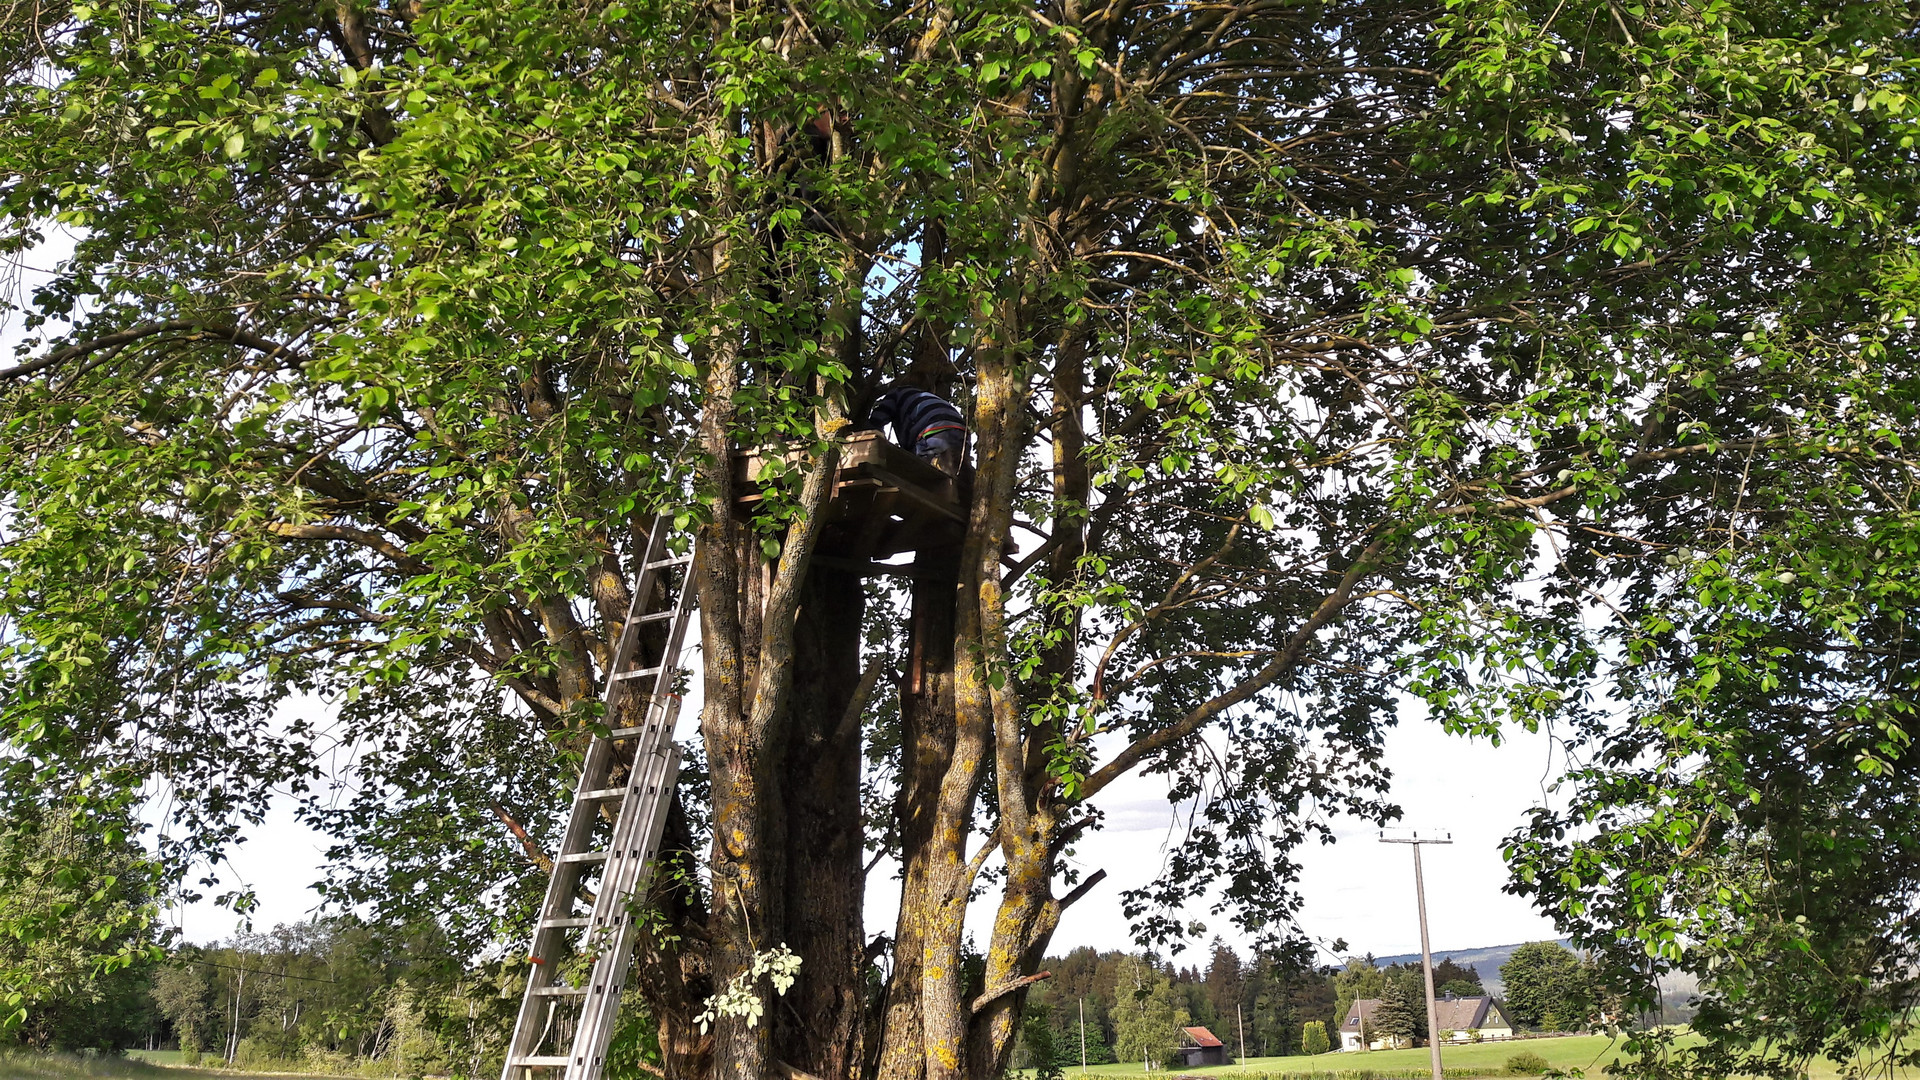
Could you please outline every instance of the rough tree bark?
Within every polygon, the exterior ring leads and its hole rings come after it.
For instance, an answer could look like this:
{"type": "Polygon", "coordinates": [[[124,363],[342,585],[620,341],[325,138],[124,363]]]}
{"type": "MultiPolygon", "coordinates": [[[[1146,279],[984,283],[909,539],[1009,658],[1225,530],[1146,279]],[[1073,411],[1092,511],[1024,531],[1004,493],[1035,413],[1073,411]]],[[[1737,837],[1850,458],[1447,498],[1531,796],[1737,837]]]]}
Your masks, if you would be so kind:
{"type": "Polygon", "coordinates": [[[852,1080],[861,1068],[865,1005],[865,947],[862,912],[865,881],[861,799],[860,648],[864,587],[857,575],[816,565],[806,579],[795,634],[794,684],[781,781],[789,859],[786,866],[786,943],[804,959],[796,984],[777,1005],[773,1039],[779,1059],[825,1080],[852,1080]]]}
{"type": "Polygon", "coordinates": [[[914,564],[906,672],[900,694],[902,751],[901,780],[896,796],[896,821],[901,837],[903,902],[896,919],[892,949],[893,963],[884,1003],[883,1039],[875,1046],[867,1076],[914,1078],[924,1075],[922,982],[931,927],[924,900],[932,886],[941,778],[951,758],[956,735],[953,695],[953,637],[960,551],[954,547],[918,551],[914,564]]]}

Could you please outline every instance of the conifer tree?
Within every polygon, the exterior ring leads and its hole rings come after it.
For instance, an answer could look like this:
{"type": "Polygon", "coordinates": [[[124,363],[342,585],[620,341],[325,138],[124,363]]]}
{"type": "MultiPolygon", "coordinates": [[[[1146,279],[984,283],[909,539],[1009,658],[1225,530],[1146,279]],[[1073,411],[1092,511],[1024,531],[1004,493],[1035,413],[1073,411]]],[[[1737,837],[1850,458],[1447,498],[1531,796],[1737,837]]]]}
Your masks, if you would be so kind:
{"type": "Polygon", "coordinates": [[[1414,1004],[1407,995],[1402,980],[1389,978],[1384,982],[1378,1004],[1372,1014],[1370,1025],[1374,1034],[1387,1040],[1390,1046],[1411,1045],[1416,1029],[1414,1004]]]}

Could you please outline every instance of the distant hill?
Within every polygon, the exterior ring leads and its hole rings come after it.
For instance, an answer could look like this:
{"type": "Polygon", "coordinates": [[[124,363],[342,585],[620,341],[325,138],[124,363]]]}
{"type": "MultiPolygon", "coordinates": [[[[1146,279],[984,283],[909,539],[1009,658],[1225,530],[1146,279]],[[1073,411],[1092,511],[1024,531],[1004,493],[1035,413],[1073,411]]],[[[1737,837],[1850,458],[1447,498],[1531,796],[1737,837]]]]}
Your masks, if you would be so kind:
{"type": "MultiPolygon", "coordinates": [[[[1505,988],[1498,971],[1524,942],[1505,945],[1455,950],[1435,950],[1432,954],[1435,964],[1448,957],[1459,965],[1475,967],[1488,993],[1502,997],[1505,988]]],[[[1681,1020],[1691,1016],[1692,1010],[1689,1002],[1698,991],[1698,984],[1692,976],[1681,973],[1671,973],[1660,980],[1666,996],[1668,1010],[1679,1010],[1681,1020]]],[[[1374,957],[1375,966],[1394,964],[1419,964],[1419,953],[1374,957]]],[[[1572,949],[1570,939],[1560,938],[1557,943],[1572,949]]]]}
{"type": "MultiPolygon", "coordinates": [[[[1432,954],[1435,964],[1448,957],[1458,964],[1475,968],[1489,992],[1497,996],[1504,990],[1498,970],[1525,941],[1511,944],[1455,950],[1435,949],[1432,954]]],[[[1420,954],[1412,953],[1374,958],[1375,965],[1382,966],[1398,963],[1419,964],[1420,954]]],[[[1557,939],[1561,945],[1571,948],[1570,939],[1557,939]]]]}

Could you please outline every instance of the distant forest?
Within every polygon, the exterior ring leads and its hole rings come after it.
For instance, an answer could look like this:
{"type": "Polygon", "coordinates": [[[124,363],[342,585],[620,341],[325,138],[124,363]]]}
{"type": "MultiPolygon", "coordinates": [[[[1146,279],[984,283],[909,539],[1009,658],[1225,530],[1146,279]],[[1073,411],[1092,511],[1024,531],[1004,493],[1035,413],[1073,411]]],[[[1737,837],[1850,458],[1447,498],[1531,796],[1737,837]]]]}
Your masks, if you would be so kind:
{"type": "MultiPolygon", "coordinates": [[[[1304,1025],[1318,1021],[1332,1034],[1354,998],[1378,996],[1387,980],[1405,981],[1412,994],[1424,993],[1418,964],[1377,966],[1371,958],[1352,960],[1344,967],[1305,967],[1257,952],[1246,958],[1216,938],[1203,965],[1162,960],[1150,954],[1078,949],[1041,965],[1053,974],[1030,994],[1028,1019],[1018,1063],[1028,1067],[1044,1056],[1064,1065],[1080,1063],[1084,1020],[1085,1059],[1089,1064],[1156,1058],[1186,1025],[1206,1026],[1236,1054],[1258,1057],[1301,1054],[1304,1025]]],[[[1483,992],[1478,971],[1447,959],[1436,962],[1436,990],[1466,996],[1483,992]]]]}
{"type": "MultiPolygon", "coordinates": [[[[206,945],[179,947],[164,964],[117,973],[107,994],[101,983],[37,1010],[34,1023],[14,1036],[48,1049],[180,1048],[193,1059],[261,1067],[294,1064],[329,1068],[383,1061],[412,1071],[482,1074],[496,1067],[522,983],[519,971],[504,959],[466,966],[449,960],[446,940],[431,928],[390,932],[341,918],[326,918],[206,945]]],[[[1016,1063],[1024,1067],[1041,1058],[1078,1065],[1084,1021],[1085,1060],[1093,1064],[1160,1056],[1188,1025],[1207,1026],[1237,1053],[1270,1056],[1300,1053],[1303,1025],[1318,1020],[1332,1033],[1354,997],[1376,996],[1385,979],[1419,980],[1418,965],[1375,966],[1369,957],[1341,968],[1308,966],[1263,953],[1244,955],[1217,940],[1199,956],[1168,960],[1150,953],[1078,949],[1040,965],[1052,974],[1033,987],[1016,1063]]],[[[612,1075],[640,1075],[632,1063],[649,1054],[647,1018],[635,1007],[618,1052],[626,1066],[612,1075]]],[[[1437,965],[1438,984],[1457,993],[1479,992],[1479,973],[1448,961],[1437,965]]],[[[969,974],[980,978],[978,958],[969,974]]]]}

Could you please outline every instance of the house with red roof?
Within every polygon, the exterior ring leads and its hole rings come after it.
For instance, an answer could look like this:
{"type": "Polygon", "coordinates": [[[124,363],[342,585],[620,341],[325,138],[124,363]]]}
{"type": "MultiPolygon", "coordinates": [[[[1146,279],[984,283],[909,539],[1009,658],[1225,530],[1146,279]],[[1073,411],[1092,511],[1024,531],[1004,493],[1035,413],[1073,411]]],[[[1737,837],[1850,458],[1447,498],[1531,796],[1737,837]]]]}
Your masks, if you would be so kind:
{"type": "Polygon", "coordinates": [[[1186,1067],[1209,1065],[1221,1065],[1233,1063],[1225,1044],[1207,1028],[1203,1026],[1182,1027],[1183,1043],[1173,1055],[1173,1062],[1186,1067]]]}

